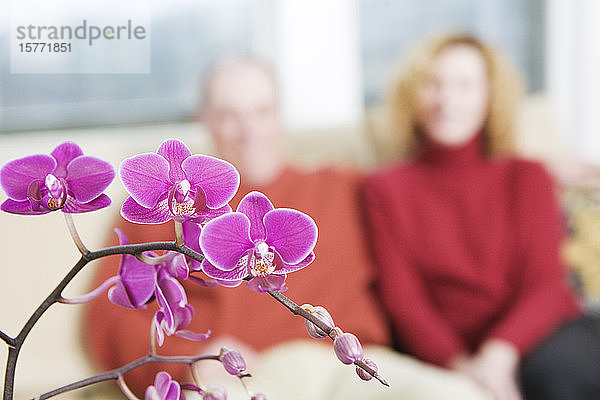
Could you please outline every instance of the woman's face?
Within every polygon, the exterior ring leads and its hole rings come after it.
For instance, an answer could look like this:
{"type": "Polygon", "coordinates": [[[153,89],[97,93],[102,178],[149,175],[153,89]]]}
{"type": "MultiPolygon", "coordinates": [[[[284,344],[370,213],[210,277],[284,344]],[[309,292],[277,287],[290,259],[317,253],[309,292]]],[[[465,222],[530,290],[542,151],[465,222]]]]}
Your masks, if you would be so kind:
{"type": "Polygon", "coordinates": [[[485,59],[477,49],[468,45],[454,45],[441,51],[432,64],[428,80],[418,94],[417,121],[420,127],[428,139],[438,144],[451,147],[460,145],[465,143],[475,136],[483,127],[487,118],[489,98],[489,84],[485,59]]]}

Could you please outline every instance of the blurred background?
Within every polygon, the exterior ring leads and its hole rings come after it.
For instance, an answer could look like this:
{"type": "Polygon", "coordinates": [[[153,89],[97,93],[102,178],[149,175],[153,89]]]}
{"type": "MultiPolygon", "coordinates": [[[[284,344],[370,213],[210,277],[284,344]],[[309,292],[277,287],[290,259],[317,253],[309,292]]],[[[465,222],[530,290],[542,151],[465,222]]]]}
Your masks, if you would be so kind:
{"type": "MultiPolygon", "coordinates": [[[[528,79],[530,91],[546,95],[569,149],[588,158],[597,160],[600,137],[594,111],[598,98],[600,59],[600,28],[594,23],[600,12],[600,4],[592,0],[491,0],[484,2],[472,0],[425,0],[417,2],[397,0],[302,1],[246,0],[175,0],[167,3],[151,0],[151,73],[135,75],[113,74],[11,74],[9,57],[0,59],[0,130],[3,136],[35,131],[191,121],[199,98],[198,88],[203,72],[215,57],[242,51],[260,55],[273,64],[280,80],[282,105],[288,128],[325,127],[355,123],[363,119],[368,108],[380,101],[397,62],[411,45],[432,31],[455,29],[474,32],[511,55],[528,79]]],[[[7,55],[10,42],[8,13],[3,13],[0,22],[0,51],[7,55]]],[[[111,11],[98,4],[93,12],[110,15],[111,11]]]]}
{"type": "MultiPolygon", "coordinates": [[[[141,151],[153,151],[164,138],[180,137],[194,150],[210,152],[208,137],[196,119],[202,76],[214,58],[241,52],[255,54],[271,62],[277,74],[284,121],[290,135],[288,147],[293,158],[307,163],[341,161],[368,168],[377,162],[368,138],[376,122],[377,110],[399,62],[411,46],[433,31],[456,30],[473,32],[510,55],[527,78],[529,92],[523,126],[536,130],[535,139],[529,146],[532,153],[566,154],[600,164],[600,123],[597,108],[600,103],[600,2],[593,0],[297,0],[151,0],[151,74],[11,74],[9,53],[10,39],[9,0],[0,0],[0,163],[35,152],[49,153],[62,140],[78,141],[86,153],[107,159],[116,165],[124,158],[141,151]]],[[[76,260],[76,251],[70,242],[60,214],[56,213],[40,218],[26,218],[0,214],[0,324],[3,331],[15,336],[27,317],[76,260]],[[26,257],[20,250],[32,248],[26,257]]],[[[24,350],[17,374],[17,387],[25,398],[88,375],[92,371],[78,345],[78,308],[58,307],[47,314],[33,332],[24,350]]],[[[109,239],[111,222],[125,193],[115,181],[108,190],[116,205],[96,213],[75,218],[85,242],[93,249],[102,245],[109,239]]],[[[66,292],[72,296],[83,292],[92,273],[86,270],[66,292]]],[[[112,13],[99,2],[87,2],[94,13],[112,13]]],[[[81,391],[67,398],[99,398],[96,392],[81,391]]],[[[5,361],[7,349],[0,345],[0,360],[5,361]]]]}
{"type": "MultiPolygon", "coordinates": [[[[594,105],[598,103],[598,71],[600,67],[599,27],[594,22],[600,13],[600,5],[594,0],[491,0],[484,2],[472,0],[426,0],[417,2],[384,0],[314,1],[233,0],[213,1],[174,0],[168,3],[151,1],[151,73],[135,75],[111,74],[11,74],[9,57],[0,59],[0,128],[3,136],[40,130],[144,124],[162,122],[184,122],[192,119],[198,100],[198,88],[202,73],[216,56],[244,51],[260,55],[273,64],[279,76],[285,119],[290,128],[326,126],[355,123],[363,118],[367,109],[380,100],[396,63],[411,45],[433,30],[459,29],[474,32],[510,54],[529,79],[529,90],[546,95],[570,149],[591,159],[599,157],[598,119],[594,117],[594,105]]],[[[9,37],[9,13],[3,13],[0,22],[0,52],[8,55],[9,37]]],[[[93,11],[110,14],[112,10],[100,7],[93,11]]],[[[73,54],[73,63],[81,62],[73,54]]],[[[82,17],[73,16],[75,22],[82,17]]]]}

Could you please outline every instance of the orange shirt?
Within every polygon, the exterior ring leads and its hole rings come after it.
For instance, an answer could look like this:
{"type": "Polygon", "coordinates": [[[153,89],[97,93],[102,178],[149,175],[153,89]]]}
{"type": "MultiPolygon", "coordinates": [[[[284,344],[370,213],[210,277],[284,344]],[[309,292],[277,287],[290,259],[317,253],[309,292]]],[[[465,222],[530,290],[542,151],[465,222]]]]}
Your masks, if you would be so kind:
{"type": "MultiPolygon", "coordinates": [[[[234,209],[245,194],[252,190],[259,190],[268,196],[276,208],[283,207],[295,208],[310,215],[317,223],[319,235],[315,250],[316,260],[304,269],[288,275],[285,295],[300,305],[306,303],[323,306],[330,311],[336,324],[346,331],[355,333],[363,343],[389,344],[388,330],[381,312],[376,305],[372,289],[374,279],[366,239],[360,216],[359,193],[360,176],[356,173],[331,168],[305,174],[288,167],[273,183],[263,187],[241,187],[231,204],[234,209]]],[[[310,338],[305,329],[303,319],[295,317],[267,294],[259,294],[242,285],[236,288],[215,287],[205,288],[190,282],[184,282],[189,301],[195,309],[194,319],[188,328],[197,332],[212,331],[213,338],[224,335],[234,336],[259,350],[291,339],[310,338]]],[[[116,368],[148,353],[150,324],[156,308],[155,303],[149,305],[147,310],[128,310],[110,303],[105,295],[89,304],[84,314],[84,341],[94,361],[104,369],[116,368]]],[[[173,223],[143,226],[129,223],[119,218],[118,227],[128,235],[131,243],[168,240],[174,240],[173,223]]],[[[141,393],[153,382],[155,372],[167,369],[175,378],[183,376],[186,367],[179,365],[147,365],[131,372],[125,378],[134,391],[141,393]]],[[[164,355],[187,355],[196,354],[200,344],[175,337],[168,337],[158,353],[164,355]]],[[[118,273],[118,256],[103,259],[94,284],[118,273]]],[[[114,233],[110,244],[117,242],[114,233]]]]}

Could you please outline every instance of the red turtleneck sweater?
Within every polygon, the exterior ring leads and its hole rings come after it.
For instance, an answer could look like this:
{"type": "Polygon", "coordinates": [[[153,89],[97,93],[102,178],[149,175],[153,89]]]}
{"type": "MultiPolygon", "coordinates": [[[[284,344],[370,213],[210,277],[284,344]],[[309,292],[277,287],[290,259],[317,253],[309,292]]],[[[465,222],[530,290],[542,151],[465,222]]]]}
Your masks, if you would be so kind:
{"type": "Polygon", "coordinates": [[[559,252],[563,231],[551,179],[539,164],[515,159],[491,160],[483,157],[480,138],[476,137],[464,146],[456,148],[429,146],[420,158],[411,163],[398,165],[379,171],[367,180],[364,190],[366,212],[371,231],[370,241],[378,269],[379,290],[401,344],[412,354],[423,360],[445,366],[451,358],[462,352],[475,352],[485,339],[496,338],[507,340],[515,344],[522,354],[527,352],[562,322],[579,314],[578,304],[568,286],[566,272],[561,264],[559,252]]]}

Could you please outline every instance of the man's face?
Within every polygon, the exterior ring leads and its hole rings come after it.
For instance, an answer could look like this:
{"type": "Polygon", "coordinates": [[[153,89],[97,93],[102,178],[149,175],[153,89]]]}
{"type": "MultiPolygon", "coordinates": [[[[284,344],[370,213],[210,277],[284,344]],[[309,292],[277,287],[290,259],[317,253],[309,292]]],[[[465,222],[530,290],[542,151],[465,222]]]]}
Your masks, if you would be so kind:
{"type": "Polygon", "coordinates": [[[206,98],[204,102],[203,120],[213,137],[219,155],[231,162],[239,168],[244,169],[251,163],[260,162],[261,157],[278,156],[281,151],[281,125],[278,111],[275,86],[272,77],[259,67],[251,64],[242,64],[225,67],[214,75],[205,94],[206,98]]]}

